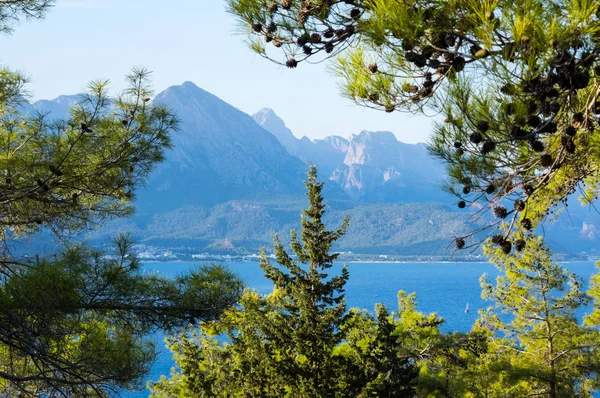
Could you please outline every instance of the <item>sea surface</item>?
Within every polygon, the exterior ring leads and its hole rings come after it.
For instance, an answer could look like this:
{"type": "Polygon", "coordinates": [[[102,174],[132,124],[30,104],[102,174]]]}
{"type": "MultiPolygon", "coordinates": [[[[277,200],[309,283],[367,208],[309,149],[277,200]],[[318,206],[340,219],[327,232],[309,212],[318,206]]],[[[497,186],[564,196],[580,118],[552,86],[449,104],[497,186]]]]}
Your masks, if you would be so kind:
{"type": "MultiPolygon", "coordinates": [[[[434,312],[446,320],[442,327],[446,331],[468,331],[477,319],[477,310],[492,305],[481,299],[481,291],[479,280],[484,273],[493,278],[499,273],[490,263],[348,263],[350,277],[346,287],[346,296],[347,306],[373,310],[376,303],[383,303],[392,311],[397,311],[397,294],[400,290],[417,293],[418,309],[426,314],[434,312]],[[469,312],[465,311],[468,303],[469,312]]],[[[224,264],[243,279],[248,287],[264,294],[271,292],[272,284],[263,275],[258,263],[250,262],[228,262],[224,264]]],[[[169,375],[174,364],[170,352],[162,342],[164,336],[159,334],[152,337],[158,341],[159,356],[149,376],[149,380],[158,380],[161,375],[169,375]]],[[[177,262],[175,263],[144,263],[144,271],[169,276],[176,276],[201,263],[189,263],[177,262]]],[[[595,262],[573,262],[562,264],[568,269],[583,278],[586,284],[592,274],[596,273],[595,262]]],[[[149,395],[149,391],[125,392],[122,396],[130,398],[145,397],[149,395]]],[[[337,264],[330,270],[329,275],[338,274],[343,264],[337,264]]]]}

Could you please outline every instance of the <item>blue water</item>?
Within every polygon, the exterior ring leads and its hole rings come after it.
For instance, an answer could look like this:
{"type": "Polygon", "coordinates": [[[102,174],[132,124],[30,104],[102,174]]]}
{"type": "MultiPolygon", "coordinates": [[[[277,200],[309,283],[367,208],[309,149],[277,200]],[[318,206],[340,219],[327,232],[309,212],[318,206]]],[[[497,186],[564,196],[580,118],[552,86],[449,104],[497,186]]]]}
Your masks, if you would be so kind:
{"type": "MultiPolygon", "coordinates": [[[[397,294],[399,290],[417,293],[418,309],[425,313],[435,312],[447,321],[443,326],[444,331],[468,331],[478,317],[477,310],[491,305],[480,298],[481,290],[478,279],[486,272],[492,279],[498,274],[495,268],[487,263],[349,263],[350,278],[346,286],[346,298],[348,307],[355,307],[373,310],[376,303],[384,303],[392,312],[397,310],[397,294]],[[471,311],[465,314],[465,307],[468,302],[471,311]]],[[[271,282],[265,279],[257,263],[244,262],[236,263],[232,262],[225,264],[243,279],[247,286],[261,293],[269,293],[272,288],[271,282]]],[[[159,341],[156,347],[160,350],[158,358],[152,369],[149,380],[156,380],[162,375],[168,375],[174,364],[170,353],[161,342],[164,336],[155,336],[159,341]]],[[[173,276],[183,273],[197,263],[148,263],[143,266],[147,272],[157,272],[163,275],[173,276]]],[[[596,269],[593,262],[564,263],[564,266],[581,277],[587,282],[596,269]]],[[[147,397],[150,393],[143,391],[123,394],[128,397],[147,397]]],[[[329,274],[338,274],[342,265],[336,265],[329,274]]]]}

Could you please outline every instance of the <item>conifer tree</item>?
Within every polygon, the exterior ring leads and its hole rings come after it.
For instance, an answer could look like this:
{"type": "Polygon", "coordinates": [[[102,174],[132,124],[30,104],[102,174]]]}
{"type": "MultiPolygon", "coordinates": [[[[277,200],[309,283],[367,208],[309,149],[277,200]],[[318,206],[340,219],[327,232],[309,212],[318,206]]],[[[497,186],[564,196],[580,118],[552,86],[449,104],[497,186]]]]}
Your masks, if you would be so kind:
{"type": "MultiPolygon", "coordinates": [[[[330,375],[335,371],[331,359],[331,350],[343,340],[340,328],[344,320],[346,308],[343,288],[348,278],[347,267],[343,268],[341,275],[333,276],[328,280],[326,271],[331,268],[338,254],[330,252],[333,244],[345,233],[349,219],[345,219],[342,226],[336,231],[328,231],[322,221],[325,210],[324,200],[322,194],[323,183],[318,183],[316,167],[312,165],[305,184],[310,205],[308,209],[303,210],[300,240],[292,230],[290,245],[298,261],[290,257],[276,236],[275,243],[275,252],[277,264],[283,268],[286,272],[271,264],[263,251],[261,266],[268,278],[273,281],[276,290],[281,290],[282,299],[279,303],[286,316],[286,322],[272,331],[283,332],[284,339],[292,341],[295,347],[294,354],[302,359],[289,362],[292,367],[289,371],[299,375],[297,390],[302,391],[311,396],[323,396],[332,395],[335,387],[330,381],[330,375]],[[308,269],[304,269],[298,263],[308,265],[308,269]]],[[[286,346],[278,347],[277,343],[272,347],[276,351],[286,346]]]]}
{"type": "MultiPolygon", "coordinates": [[[[275,62],[294,69],[306,61],[317,61],[335,56],[334,67],[342,80],[343,94],[359,104],[388,112],[399,111],[436,113],[445,116],[445,121],[438,124],[431,139],[431,151],[447,162],[450,180],[447,188],[455,194],[460,208],[482,205],[497,217],[490,227],[497,227],[506,219],[513,230],[530,230],[546,218],[551,211],[561,206],[571,194],[581,189],[584,202],[596,200],[598,188],[598,145],[600,22],[598,1],[555,2],[544,0],[507,1],[503,0],[476,2],[469,0],[438,1],[432,0],[228,0],[230,11],[237,16],[249,35],[252,49],[275,62]]],[[[471,244],[462,237],[457,240],[457,248],[468,248],[471,244]]]]}
{"type": "MultiPolygon", "coordinates": [[[[154,351],[147,334],[155,329],[174,330],[201,319],[214,319],[227,307],[235,303],[241,292],[241,281],[220,267],[203,267],[173,281],[142,273],[129,237],[119,237],[114,244],[116,254],[95,250],[70,240],[76,234],[102,224],[106,219],[130,215],[136,188],[145,181],[170,144],[169,135],[177,129],[178,119],[167,107],[153,103],[148,70],[136,69],[127,77],[128,89],[115,98],[108,95],[108,81],[93,82],[66,120],[53,120],[48,115],[25,112],[25,78],[7,68],[0,68],[0,259],[0,396],[103,396],[123,388],[138,388],[154,358],[154,351]],[[19,242],[36,240],[38,232],[51,232],[58,242],[56,252],[45,256],[32,250],[14,251],[19,242]]],[[[23,18],[41,18],[54,2],[47,0],[11,0],[0,2],[0,32],[9,32],[23,18]]]]}
{"type": "Polygon", "coordinates": [[[494,302],[496,307],[481,311],[481,317],[475,328],[490,333],[489,352],[470,364],[471,392],[474,396],[501,397],[512,396],[579,397],[591,397],[600,390],[598,374],[600,370],[600,333],[589,318],[585,320],[575,313],[585,307],[590,298],[582,291],[583,283],[580,278],[553,262],[550,251],[545,247],[541,238],[529,235],[521,252],[506,255],[500,248],[487,247],[486,251],[491,260],[501,273],[495,284],[482,276],[483,297],[494,302]]]}
{"type": "Polygon", "coordinates": [[[455,374],[449,364],[465,364],[484,353],[486,348],[483,334],[444,334],[439,330],[443,320],[434,314],[425,315],[416,310],[416,295],[399,292],[397,313],[391,313],[384,305],[377,305],[374,316],[365,310],[353,309],[346,311],[344,289],[349,274],[345,266],[338,276],[328,273],[338,255],[331,252],[333,245],[344,233],[348,220],[336,231],[328,231],[323,223],[325,208],[322,195],[323,184],[318,182],[316,168],[312,165],[306,184],[310,206],[302,213],[302,230],[299,237],[292,231],[290,245],[296,257],[290,256],[276,236],[275,241],[275,265],[263,251],[260,264],[266,276],[274,285],[273,292],[265,297],[248,290],[242,296],[239,307],[228,309],[218,321],[200,323],[200,327],[170,340],[170,346],[180,370],[152,386],[153,397],[193,396],[206,397],[246,396],[251,397],[408,397],[450,394],[449,379],[455,374]]]}
{"type": "Polygon", "coordinates": [[[201,323],[200,328],[171,340],[170,345],[181,370],[169,379],[164,378],[153,386],[153,395],[159,397],[189,396],[212,397],[240,396],[259,397],[364,397],[371,396],[394,397],[413,397],[416,391],[418,372],[418,360],[429,356],[433,342],[438,342],[441,320],[434,315],[425,316],[417,312],[414,306],[414,296],[401,295],[401,308],[399,316],[392,316],[385,307],[379,306],[375,317],[359,310],[346,311],[344,287],[349,275],[346,266],[338,276],[327,273],[339,254],[331,252],[332,246],[344,233],[348,220],[336,231],[328,231],[322,221],[325,210],[322,194],[323,184],[318,182],[316,168],[312,165],[306,183],[310,206],[302,213],[302,229],[299,237],[292,231],[290,245],[296,258],[289,255],[277,237],[275,243],[276,265],[262,252],[261,267],[274,286],[273,292],[265,297],[249,290],[240,299],[240,307],[227,310],[219,321],[201,323]],[[228,338],[226,343],[217,338],[223,333],[228,338]]]}

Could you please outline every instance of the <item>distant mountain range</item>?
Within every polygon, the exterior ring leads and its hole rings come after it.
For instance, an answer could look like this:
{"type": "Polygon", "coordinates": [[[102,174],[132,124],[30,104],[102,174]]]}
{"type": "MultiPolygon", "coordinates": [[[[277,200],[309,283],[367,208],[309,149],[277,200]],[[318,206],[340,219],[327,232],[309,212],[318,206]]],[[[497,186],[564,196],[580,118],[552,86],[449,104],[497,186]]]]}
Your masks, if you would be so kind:
{"type": "MultiPolygon", "coordinates": [[[[181,130],[173,135],[173,146],[146,186],[139,191],[136,201],[137,214],[131,219],[113,221],[98,231],[89,234],[88,239],[101,242],[119,232],[130,231],[140,243],[165,247],[185,246],[198,252],[237,254],[255,252],[262,246],[271,247],[272,232],[280,233],[285,240],[290,228],[297,228],[301,209],[307,205],[302,182],[311,161],[319,167],[321,179],[327,182],[325,195],[331,208],[326,218],[334,228],[348,214],[353,218],[348,233],[336,249],[358,253],[421,255],[452,255],[451,239],[471,228],[469,214],[454,207],[455,199],[441,190],[439,186],[444,177],[444,165],[429,156],[425,144],[402,144],[392,132],[363,131],[348,137],[331,136],[321,139],[297,138],[273,110],[265,108],[251,117],[190,82],[160,92],[154,100],[172,108],[182,121],[181,130]]],[[[579,208],[572,212],[570,219],[564,217],[546,229],[554,247],[563,252],[592,251],[600,241],[600,218],[579,208]]],[[[71,106],[77,102],[78,96],[62,96],[52,101],[45,100],[32,103],[30,109],[60,117],[66,117],[71,106]]]]}
{"type": "Polygon", "coordinates": [[[451,198],[441,190],[438,185],[444,176],[444,166],[429,155],[425,144],[412,145],[399,142],[393,133],[364,131],[347,139],[337,136],[333,136],[313,141],[306,137],[297,139],[272,109],[265,108],[252,117],[257,123],[275,136],[290,153],[306,162],[313,162],[318,165],[323,175],[343,189],[349,199],[369,203],[444,202],[448,202],[451,198]]]}

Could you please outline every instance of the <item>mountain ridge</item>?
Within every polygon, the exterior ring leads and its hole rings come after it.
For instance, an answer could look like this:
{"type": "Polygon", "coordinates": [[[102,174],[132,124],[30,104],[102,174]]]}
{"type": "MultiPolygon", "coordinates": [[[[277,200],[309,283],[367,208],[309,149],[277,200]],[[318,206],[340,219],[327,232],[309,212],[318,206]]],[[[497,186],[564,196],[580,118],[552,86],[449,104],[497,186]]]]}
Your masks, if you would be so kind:
{"type": "Polygon", "coordinates": [[[353,200],[371,203],[404,203],[412,201],[425,201],[451,203],[451,197],[439,189],[439,184],[445,174],[444,165],[429,156],[426,144],[409,144],[400,142],[392,132],[363,130],[357,134],[353,134],[347,139],[337,136],[330,136],[323,139],[311,140],[305,137],[297,139],[272,109],[264,108],[253,116],[256,122],[276,137],[283,137],[281,143],[293,154],[305,162],[314,161],[321,169],[325,178],[336,184],[353,200]]]}
{"type": "MultiPolygon", "coordinates": [[[[252,117],[188,81],[180,85],[172,86],[157,94],[153,101],[169,106],[182,120],[181,130],[173,135],[173,148],[165,153],[165,162],[158,166],[145,187],[138,190],[133,218],[113,221],[86,236],[93,242],[103,242],[116,234],[129,231],[141,244],[164,245],[190,244],[191,250],[221,253],[255,253],[261,246],[270,246],[273,231],[287,237],[289,228],[298,228],[297,219],[306,203],[303,182],[310,161],[318,164],[321,180],[326,182],[324,195],[330,207],[325,217],[329,225],[337,226],[348,213],[352,218],[348,233],[336,249],[361,253],[421,255],[452,255],[452,239],[465,233],[471,226],[470,214],[454,207],[456,199],[442,192],[437,186],[444,175],[443,165],[428,156],[426,144],[404,144],[392,133],[363,130],[346,138],[333,135],[322,139],[297,138],[273,110],[263,109],[252,117]]],[[[574,213],[570,222],[565,219],[547,227],[548,235],[563,252],[593,250],[600,241],[600,222],[590,214],[574,213]]],[[[64,118],[77,95],[34,103],[28,108],[64,118]]]]}

